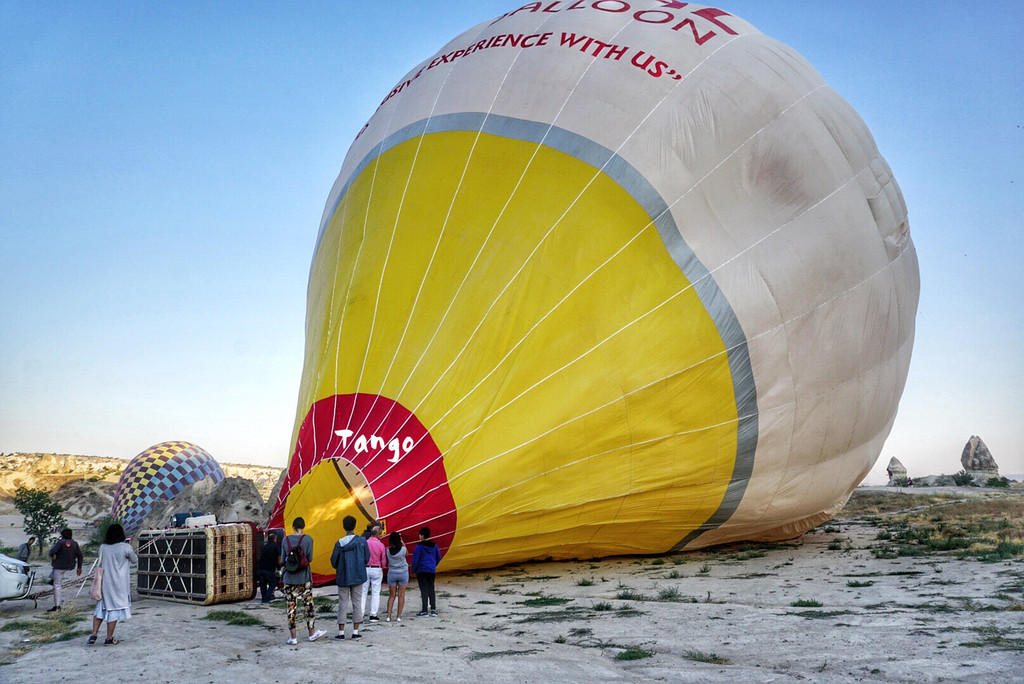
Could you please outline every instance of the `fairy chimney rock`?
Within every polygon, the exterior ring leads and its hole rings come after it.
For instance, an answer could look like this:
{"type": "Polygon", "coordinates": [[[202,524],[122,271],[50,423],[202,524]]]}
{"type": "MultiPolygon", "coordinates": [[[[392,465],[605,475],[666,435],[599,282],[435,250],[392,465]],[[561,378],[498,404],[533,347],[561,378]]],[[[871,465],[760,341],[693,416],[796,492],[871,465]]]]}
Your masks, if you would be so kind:
{"type": "Polygon", "coordinates": [[[981,438],[977,436],[972,436],[965,445],[961,457],[961,463],[965,471],[974,477],[975,482],[983,482],[989,478],[999,477],[998,466],[987,447],[981,438]]]}
{"type": "Polygon", "coordinates": [[[896,457],[892,457],[887,467],[887,472],[889,479],[888,486],[897,486],[898,483],[902,483],[907,477],[907,471],[905,467],[896,457]]]}

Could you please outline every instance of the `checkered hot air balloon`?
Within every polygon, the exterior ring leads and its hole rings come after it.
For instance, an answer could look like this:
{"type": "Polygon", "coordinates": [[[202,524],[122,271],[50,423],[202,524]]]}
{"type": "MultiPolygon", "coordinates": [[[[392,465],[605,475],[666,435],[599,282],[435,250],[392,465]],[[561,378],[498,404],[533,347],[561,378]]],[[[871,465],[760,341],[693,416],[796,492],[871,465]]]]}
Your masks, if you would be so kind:
{"type": "Polygon", "coordinates": [[[131,534],[136,531],[148,515],[157,501],[174,499],[186,486],[208,477],[215,483],[222,481],[225,475],[221,467],[209,453],[197,445],[181,441],[168,441],[150,447],[133,458],[121,476],[115,491],[111,514],[113,518],[121,521],[126,533],[131,534]]]}

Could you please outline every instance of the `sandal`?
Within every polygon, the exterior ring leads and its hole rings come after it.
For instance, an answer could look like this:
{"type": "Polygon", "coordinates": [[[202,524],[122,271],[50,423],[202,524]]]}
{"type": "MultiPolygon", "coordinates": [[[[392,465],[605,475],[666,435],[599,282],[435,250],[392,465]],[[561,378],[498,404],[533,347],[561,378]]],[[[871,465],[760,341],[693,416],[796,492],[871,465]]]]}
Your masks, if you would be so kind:
{"type": "Polygon", "coordinates": [[[93,645],[96,643],[97,639],[97,635],[90,635],[87,641],[87,645],[93,645]]]}
{"type": "Polygon", "coordinates": [[[104,644],[105,645],[116,645],[120,643],[118,639],[116,638],[112,638],[108,639],[105,639],[104,644]]]}

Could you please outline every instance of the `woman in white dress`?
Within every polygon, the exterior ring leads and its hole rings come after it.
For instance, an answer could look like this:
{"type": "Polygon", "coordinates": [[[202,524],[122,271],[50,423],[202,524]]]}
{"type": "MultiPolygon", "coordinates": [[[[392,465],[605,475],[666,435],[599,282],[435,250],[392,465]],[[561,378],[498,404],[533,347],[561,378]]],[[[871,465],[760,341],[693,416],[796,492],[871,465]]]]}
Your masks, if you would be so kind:
{"type": "Polygon", "coordinates": [[[87,642],[90,646],[96,642],[100,625],[103,621],[107,622],[105,645],[113,645],[119,643],[114,634],[117,622],[131,618],[130,606],[131,602],[130,571],[132,564],[137,564],[138,558],[131,545],[127,543],[124,528],[120,524],[114,523],[107,529],[103,544],[99,548],[98,566],[103,568],[102,589],[102,598],[97,602],[94,614],[92,633],[87,642]]]}

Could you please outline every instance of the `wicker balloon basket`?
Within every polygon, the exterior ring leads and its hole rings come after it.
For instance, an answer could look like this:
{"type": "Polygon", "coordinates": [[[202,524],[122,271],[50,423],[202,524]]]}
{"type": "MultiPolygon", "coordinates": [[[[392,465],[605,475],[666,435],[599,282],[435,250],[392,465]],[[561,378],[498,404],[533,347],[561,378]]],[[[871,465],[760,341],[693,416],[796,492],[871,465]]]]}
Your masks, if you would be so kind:
{"type": "Polygon", "coordinates": [[[138,534],[138,595],[203,605],[232,602],[252,599],[256,594],[255,565],[257,530],[252,522],[242,522],[198,528],[147,530],[138,534]]]}

